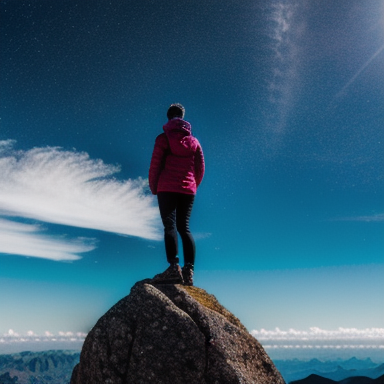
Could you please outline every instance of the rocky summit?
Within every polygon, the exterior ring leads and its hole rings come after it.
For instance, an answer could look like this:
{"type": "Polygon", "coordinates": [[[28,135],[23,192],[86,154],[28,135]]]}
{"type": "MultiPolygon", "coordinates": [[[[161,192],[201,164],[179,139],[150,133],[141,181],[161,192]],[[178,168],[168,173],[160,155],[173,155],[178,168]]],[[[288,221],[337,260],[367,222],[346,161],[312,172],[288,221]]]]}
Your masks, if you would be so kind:
{"type": "Polygon", "coordinates": [[[70,384],[283,384],[284,380],[258,341],[251,335],[236,317],[222,306],[214,296],[199,288],[179,285],[153,285],[150,280],[144,280],[135,284],[128,295],[111,308],[105,315],[100,318],[85,340],[80,357],[80,363],[74,368],[70,384]]]}

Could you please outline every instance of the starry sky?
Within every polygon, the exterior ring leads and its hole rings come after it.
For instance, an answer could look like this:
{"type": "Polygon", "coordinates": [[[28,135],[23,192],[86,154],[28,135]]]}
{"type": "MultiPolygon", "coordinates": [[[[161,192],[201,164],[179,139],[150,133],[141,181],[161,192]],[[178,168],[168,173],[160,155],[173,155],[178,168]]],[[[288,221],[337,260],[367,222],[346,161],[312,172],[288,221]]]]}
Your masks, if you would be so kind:
{"type": "Polygon", "coordinates": [[[384,272],[384,4],[375,0],[305,1],[196,1],[116,0],[0,0],[0,336],[86,334],[105,311],[128,293],[134,282],[155,275],[167,267],[156,199],[150,193],[146,181],[155,138],[162,130],[168,106],[176,101],[183,104],[194,134],[203,146],[207,171],[196,198],[191,223],[197,247],[195,284],[213,294],[259,338],[269,329],[275,335],[305,333],[313,334],[374,332],[384,338],[383,276],[384,272]]]}

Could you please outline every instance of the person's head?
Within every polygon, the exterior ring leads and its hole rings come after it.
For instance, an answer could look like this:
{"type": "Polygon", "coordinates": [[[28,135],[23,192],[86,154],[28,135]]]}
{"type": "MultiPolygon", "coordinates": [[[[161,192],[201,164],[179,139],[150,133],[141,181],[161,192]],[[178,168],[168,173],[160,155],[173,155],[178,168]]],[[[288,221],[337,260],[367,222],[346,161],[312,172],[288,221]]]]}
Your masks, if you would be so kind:
{"type": "Polygon", "coordinates": [[[168,120],[170,120],[176,117],[183,118],[184,118],[185,113],[185,109],[181,104],[177,103],[173,104],[170,104],[172,105],[168,108],[167,115],[168,120]]]}

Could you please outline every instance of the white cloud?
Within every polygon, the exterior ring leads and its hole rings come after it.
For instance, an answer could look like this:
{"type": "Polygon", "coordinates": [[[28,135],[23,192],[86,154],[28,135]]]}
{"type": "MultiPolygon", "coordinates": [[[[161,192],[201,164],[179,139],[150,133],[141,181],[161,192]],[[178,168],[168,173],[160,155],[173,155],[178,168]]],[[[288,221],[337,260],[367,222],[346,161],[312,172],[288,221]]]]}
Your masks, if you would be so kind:
{"type": "Polygon", "coordinates": [[[25,343],[48,343],[52,342],[63,343],[82,343],[88,334],[81,332],[63,332],[61,331],[56,334],[46,330],[43,334],[39,335],[33,331],[29,331],[25,334],[21,334],[14,331],[15,330],[10,329],[9,331],[1,335],[0,336],[0,345],[18,344],[25,343]]]}
{"type": "MultiPolygon", "coordinates": [[[[159,239],[158,227],[158,209],[154,206],[152,197],[145,193],[147,183],[143,179],[119,181],[111,177],[120,170],[118,166],[104,164],[101,160],[90,159],[88,154],[74,151],[65,151],[59,148],[48,147],[44,148],[36,148],[26,151],[17,151],[13,149],[14,141],[0,141],[0,215],[38,220],[44,222],[94,229],[149,239],[159,239]]],[[[39,227],[3,220],[0,229],[1,236],[8,236],[5,245],[0,245],[0,252],[26,255],[38,257],[50,257],[43,252],[51,248],[64,254],[63,258],[74,258],[74,254],[90,250],[90,246],[80,241],[67,241],[63,239],[50,239],[39,234],[39,227]],[[23,241],[25,243],[23,252],[17,250],[23,241]],[[36,252],[28,252],[27,243],[32,247],[36,252]]],[[[60,259],[59,255],[54,259],[60,259]]]]}
{"type": "Polygon", "coordinates": [[[2,219],[0,219],[0,231],[1,237],[0,252],[8,254],[28,256],[56,260],[76,260],[80,258],[77,254],[93,250],[95,247],[92,239],[84,239],[68,240],[50,237],[39,234],[41,227],[34,225],[24,224],[2,219]]]}
{"type": "Polygon", "coordinates": [[[296,1],[286,2],[277,1],[271,3],[271,14],[270,18],[272,26],[269,33],[271,40],[271,46],[274,56],[274,63],[271,72],[271,76],[268,87],[269,89],[269,101],[276,107],[276,112],[273,116],[273,121],[268,122],[268,128],[269,134],[274,134],[274,140],[273,145],[277,145],[284,135],[287,121],[293,106],[299,83],[299,67],[300,59],[299,38],[304,29],[304,25],[300,20],[298,13],[305,5],[296,1]]]}
{"type": "Polygon", "coordinates": [[[284,331],[277,328],[273,330],[267,330],[263,329],[259,330],[252,330],[250,333],[260,341],[281,342],[317,342],[321,341],[323,342],[330,341],[334,342],[347,341],[351,342],[356,341],[360,342],[379,341],[384,342],[384,328],[368,328],[364,329],[350,328],[343,328],[341,327],[335,330],[326,330],[316,327],[312,327],[307,331],[289,329],[288,331],[284,331]]]}
{"type": "Polygon", "coordinates": [[[251,334],[259,338],[268,339],[298,339],[338,339],[349,338],[347,339],[356,338],[377,338],[384,339],[384,328],[368,328],[364,329],[350,328],[345,328],[341,327],[335,330],[326,330],[316,327],[310,327],[308,331],[290,329],[286,331],[276,328],[273,330],[266,330],[264,329],[251,331],[251,334]]]}
{"type": "Polygon", "coordinates": [[[381,214],[367,215],[363,216],[347,217],[333,219],[333,221],[347,221],[366,222],[383,222],[384,220],[384,215],[382,212],[381,214]]]}
{"type": "Polygon", "coordinates": [[[291,353],[304,353],[306,359],[308,357],[307,353],[330,353],[330,351],[352,351],[353,354],[356,351],[367,351],[380,353],[384,348],[384,328],[369,328],[365,329],[347,328],[339,328],[336,330],[324,330],[317,327],[313,327],[306,331],[291,329],[284,331],[277,328],[274,330],[266,330],[264,329],[251,331],[251,333],[263,346],[268,351],[272,353],[283,353],[283,358],[287,357],[284,351],[291,353]]]}
{"type": "MultiPolygon", "coordinates": [[[[383,349],[384,333],[384,328],[369,328],[365,329],[347,328],[339,328],[336,330],[325,330],[315,327],[313,327],[306,331],[291,329],[284,331],[278,328],[269,331],[264,329],[251,331],[251,334],[261,342],[265,348],[276,349],[276,348],[287,349],[306,349],[310,350],[317,349],[370,349],[374,348],[383,349]]],[[[33,331],[29,331],[25,334],[21,334],[11,329],[9,331],[0,336],[0,346],[5,344],[22,343],[73,342],[82,342],[86,338],[87,334],[82,332],[66,332],[60,331],[55,334],[49,331],[39,335],[33,331]]]]}
{"type": "Polygon", "coordinates": [[[196,241],[197,240],[209,238],[212,236],[212,233],[206,232],[200,232],[202,233],[196,232],[198,233],[194,233],[194,237],[196,241]]]}

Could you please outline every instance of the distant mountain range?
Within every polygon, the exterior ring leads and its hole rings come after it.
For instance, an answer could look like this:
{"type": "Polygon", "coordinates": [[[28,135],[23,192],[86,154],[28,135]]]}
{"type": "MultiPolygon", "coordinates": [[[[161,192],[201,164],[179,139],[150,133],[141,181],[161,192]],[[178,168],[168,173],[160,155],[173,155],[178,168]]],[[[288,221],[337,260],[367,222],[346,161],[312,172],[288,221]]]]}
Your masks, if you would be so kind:
{"type": "MultiPolygon", "coordinates": [[[[299,380],[305,379],[312,375],[330,380],[329,383],[337,382],[354,377],[365,377],[371,379],[376,379],[383,375],[384,375],[384,364],[379,364],[375,363],[370,359],[361,360],[354,358],[347,360],[323,361],[316,359],[305,361],[296,359],[292,360],[275,360],[274,363],[284,378],[287,383],[299,380]]],[[[319,383],[327,383],[327,381],[319,381],[319,383]]],[[[302,383],[309,384],[310,381],[302,383]]],[[[317,381],[313,381],[313,383],[317,383],[317,381]]]]}
{"type": "MultiPolygon", "coordinates": [[[[275,360],[274,363],[288,384],[299,384],[384,384],[384,364],[378,364],[369,359],[361,360],[352,358],[348,360],[322,361],[315,359],[304,361],[296,359],[290,360],[275,360]]],[[[70,380],[74,366],[79,362],[80,352],[76,351],[51,350],[40,352],[24,352],[6,355],[0,355],[0,384],[22,384],[26,383],[37,384],[68,384],[70,380]]]]}
{"type": "Polygon", "coordinates": [[[73,368],[79,361],[80,352],[70,351],[52,350],[54,351],[32,352],[23,352],[15,354],[5,355],[0,355],[0,384],[22,384],[26,383],[37,384],[68,384],[70,380],[73,368]]]}
{"type": "Polygon", "coordinates": [[[384,384],[384,375],[376,379],[370,379],[372,378],[358,376],[345,379],[340,381],[336,381],[329,379],[313,374],[308,377],[304,379],[296,381],[291,382],[290,384],[384,384]]]}

